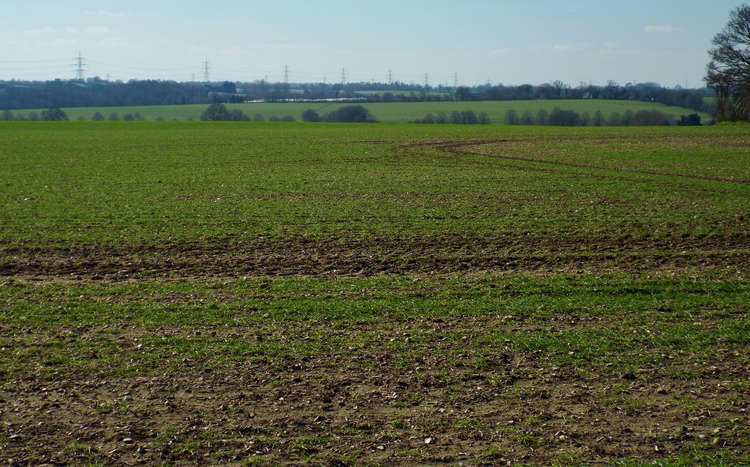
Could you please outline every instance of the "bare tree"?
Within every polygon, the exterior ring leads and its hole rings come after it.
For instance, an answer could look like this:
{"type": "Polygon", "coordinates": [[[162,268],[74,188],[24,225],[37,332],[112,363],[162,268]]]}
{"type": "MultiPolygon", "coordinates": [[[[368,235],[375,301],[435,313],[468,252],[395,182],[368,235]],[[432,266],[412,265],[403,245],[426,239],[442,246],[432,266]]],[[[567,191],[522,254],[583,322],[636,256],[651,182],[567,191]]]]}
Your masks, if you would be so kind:
{"type": "Polygon", "coordinates": [[[710,61],[705,80],[708,86],[715,90],[717,97],[717,120],[748,120],[750,116],[750,6],[742,5],[731,12],[729,21],[723,30],[714,37],[713,42],[714,48],[709,50],[710,61]]]}

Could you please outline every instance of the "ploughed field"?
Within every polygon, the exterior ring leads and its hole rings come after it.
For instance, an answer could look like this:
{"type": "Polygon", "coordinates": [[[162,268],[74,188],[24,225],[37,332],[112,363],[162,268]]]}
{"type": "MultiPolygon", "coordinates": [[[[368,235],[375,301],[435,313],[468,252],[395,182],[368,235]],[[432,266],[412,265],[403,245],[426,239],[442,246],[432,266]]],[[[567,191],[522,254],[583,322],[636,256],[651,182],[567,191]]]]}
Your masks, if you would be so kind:
{"type": "Polygon", "coordinates": [[[115,122],[7,123],[0,124],[0,461],[24,464],[240,463],[561,463],[643,462],[736,464],[750,462],[750,137],[746,127],[664,128],[575,128],[466,126],[115,122]]]}

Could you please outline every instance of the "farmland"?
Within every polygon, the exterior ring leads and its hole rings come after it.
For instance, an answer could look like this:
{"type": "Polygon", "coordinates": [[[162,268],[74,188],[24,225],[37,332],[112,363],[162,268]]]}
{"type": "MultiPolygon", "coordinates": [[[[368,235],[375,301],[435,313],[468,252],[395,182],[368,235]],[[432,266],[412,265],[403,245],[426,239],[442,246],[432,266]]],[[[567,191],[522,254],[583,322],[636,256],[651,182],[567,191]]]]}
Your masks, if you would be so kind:
{"type": "MultiPolygon", "coordinates": [[[[506,111],[512,109],[521,114],[528,111],[536,114],[541,108],[550,111],[557,107],[582,113],[587,112],[591,115],[600,110],[606,117],[616,112],[622,114],[629,110],[635,113],[641,110],[658,110],[673,116],[677,120],[683,115],[697,113],[693,110],[653,103],[618,100],[592,100],[530,100],[506,101],[452,102],[367,103],[363,104],[379,121],[387,123],[404,123],[423,118],[426,114],[444,112],[448,114],[454,111],[472,110],[477,113],[486,112],[493,123],[504,124],[506,111]]],[[[145,120],[198,120],[206,105],[182,105],[176,106],[106,107],[72,108],[63,109],[71,120],[90,119],[98,111],[107,119],[114,111],[120,119],[125,115],[139,113],[145,120]]],[[[322,114],[330,112],[345,104],[331,103],[250,103],[227,105],[231,109],[240,109],[252,118],[259,113],[266,121],[275,116],[279,118],[289,115],[300,121],[304,110],[313,109],[322,114]]],[[[711,115],[699,113],[705,122],[711,121],[711,115]]],[[[32,111],[17,111],[25,116],[32,111]]]]}
{"type": "MultiPolygon", "coordinates": [[[[519,463],[558,464],[663,462],[670,465],[750,463],[750,139],[745,125],[689,128],[579,128],[440,125],[162,122],[4,122],[0,124],[0,423],[0,460],[32,464],[205,463],[519,463]]],[[[432,111],[424,102],[415,117],[432,111]]]]}

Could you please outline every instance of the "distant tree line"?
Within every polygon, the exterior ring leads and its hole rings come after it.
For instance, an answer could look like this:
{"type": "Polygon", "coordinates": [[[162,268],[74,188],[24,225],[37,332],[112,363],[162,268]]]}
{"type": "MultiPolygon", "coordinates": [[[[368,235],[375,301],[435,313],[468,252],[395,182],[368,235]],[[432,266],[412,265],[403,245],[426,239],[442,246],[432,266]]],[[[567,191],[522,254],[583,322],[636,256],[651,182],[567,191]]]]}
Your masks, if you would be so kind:
{"type": "Polygon", "coordinates": [[[323,83],[273,83],[263,80],[252,82],[237,83],[237,92],[249,100],[282,101],[293,99],[329,99],[338,98],[362,99],[372,102],[442,100],[454,100],[453,89],[445,87],[428,88],[418,85],[399,82],[389,83],[337,83],[333,84],[323,83]]]}
{"type": "MultiPolygon", "coordinates": [[[[66,113],[61,108],[51,108],[40,112],[32,111],[25,115],[21,113],[14,113],[9,110],[0,111],[0,121],[63,121],[69,119],[66,113]]],[[[105,121],[103,120],[116,121],[120,120],[127,121],[140,121],[145,120],[141,114],[137,112],[133,113],[125,113],[122,117],[116,112],[112,112],[106,117],[101,112],[96,111],[89,120],[96,121],[105,121]]],[[[82,115],[78,120],[87,120],[82,115]]]]}
{"type": "Polygon", "coordinates": [[[610,81],[605,87],[586,84],[573,87],[559,81],[550,84],[510,86],[498,85],[483,85],[470,87],[426,86],[400,82],[388,83],[348,83],[344,84],[308,83],[271,83],[266,81],[206,83],[147,80],[143,81],[114,82],[91,78],[84,81],[72,80],[59,80],[38,82],[22,81],[0,81],[0,109],[25,109],[59,107],[86,107],[199,104],[243,102],[248,100],[287,101],[297,99],[357,99],[369,102],[460,101],[493,100],[570,99],[604,99],[644,101],[684,107],[713,114],[716,106],[703,98],[715,95],[711,89],[679,89],[665,88],[655,83],[627,84],[622,86],[610,81]]]}
{"type": "Polygon", "coordinates": [[[250,121],[250,118],[245,113],[238,109],[229,110],[223,103],[216,103],[211,105],[201,113],[200,120],[205,121],[250,121]]]}
{"type": "Polygon", "coordinates": [[[31,121],[64,121],[68,120],[68,117],[62,109],[58,108],[50,108],[40,112],[34,111],[30,112],[27,117],[19,113],[15,114],[9,110],[0,111],[0,121],[22,121],[26,120],[31,121]]]}
{"type": "Polygon", "coordinates": [[[456,91],[456,99],[464,101],[477,100],[525,100],[590,99],[627,100],[633,101],[654,102],[672,106],[678,106],[712,114],[715,110],[714,105],[708,102],[703,98],[714,95],[709,89],[698,90],[665,88],[655,83],[646,83],[621,86],[614,82],[610,82],[605,86],[582,84],[577,87],[571,87],[557,80],[553,84],[509,86],[498,85],[469,88],[460,86],[456,91]]]}
{"type": "MultiPolygon", "coordinates": [[[[91,120],[96,121],[102,121],[106,120],[113,121],[120,121],[120,115],[116,112],[111,112],[106,118],[102,113],[97,111],[92,116],[91,120]]],[[[145,120],[140,113],[136,112],[137,113],[127,113],[123,115],[122,120],[125,121],[141,121],[145,120]]]]}
{"type": "MultiPolygon", "coordinates": [[[[332,122],[365,123],[376,122],[376,120],[366,108],[360,105],[349,105],[340,107],[322,116],[316,111],[312,109],[308,109],[303,112],[302,117],[303,121],[308,122],[332,122]]],[[[201,115],[201,120],[206,121],[249,121],[251,120],[245,113],[238,109],[229,110],[223,103],[217,103],[209,106],[201,115]]],[[[292,122],[297,121],[291,114],[283,117],[271,116],[268,121],[276,121],[292,122]]],[[[264,117],[260,114],[256,114],[252,121],[265,121],[264,117]]]]}
{"type": "Polygon", "coordinates": [[[592,114],[588,112],[579,113],[572,110],[564,110],[556,107],[550,112],[542,108],[535,113],[528,111],[520,113],[513,109],[508,110],[505,115],[505,123],[509,125],[539,125],[562,126],[662,126],[673,125],[688,126],[701,125],[701,117],[697,114],[683,115],[680,120],[676,120],[670,115],[658,110],[643,110],[635,112],[628,110],[623,113],[613,112],[606,117],[602,112],[598,110],[592,114]]]}
{"type": "Polygon", "coordinates": [[[375,118],[364,106],[358,105],[343,106],[331,112],[321,116],[314,109],[308,109],[301,114],[304,122],[332,122],[355,123],[373,123],[378,121],[375,118]]]}
{"type": "MultiPolygon", "coordinates": [[[[210,105],[207,109],[203,111],[200,117],[200,120],[205,121],[250,121],[252,120],[258,122],[265,121],[264,115],[256,114],[253,119],[252,119],[240,109],[229,109],[222,103],[216,103],[210,105]]],[[[291,115],[288,115],[283,117],[271,116],[268,121],[278,121],[293,122],[297,120],[291,115]]]]}
{"type": "Polygon", "coordinates": [[[471,109],[466,111],[454,111],[449,115],[444,112],[440,112],[435,115],[429,113],[422,119],[412,121],[409,123],[430,124],[490,124],[491,120],[489,116],[486,112],[480,112],[477,116],[471,109]]]}
{"type": "Polygon", "coordinates": [[[39,82],[17,81],[0,81],[0,109],[25,109],[58,107],[93,107],[116,106],[160,105],[200,104],[222,101],[243,101],[242,97],[236,96],[236,85],[230,82],[205,84],[199,83],[180,83],[172,81],[159,81],[151,80],[145,81],[111,82],[93,78],[85,81],[59,80],[39,82]]]}
{"type": "Polygon", "coordinates": [[[715,113],[715,105],[704,98],[714,96],[713,90],[707,88],[699,89],[665,88],[656,83],[645,83],[620,85],[611,81],[603,86],[584,84],[572,87],[560,81],[549,84],[509,86],[499,85],[483,85],[456,88],[441,86],[434,87],[400,83],[366,83],[326,84],[322,83],[274,84],[263,81],[252,83],[237,83],[238,93],[250,100],[256,99],[269,101],[295,99],[361,98],[369,102],[396,102],[508,100],[521,100],[600,99],[654,102],[672,106],[679,106],[711,114],[715,113]]]}

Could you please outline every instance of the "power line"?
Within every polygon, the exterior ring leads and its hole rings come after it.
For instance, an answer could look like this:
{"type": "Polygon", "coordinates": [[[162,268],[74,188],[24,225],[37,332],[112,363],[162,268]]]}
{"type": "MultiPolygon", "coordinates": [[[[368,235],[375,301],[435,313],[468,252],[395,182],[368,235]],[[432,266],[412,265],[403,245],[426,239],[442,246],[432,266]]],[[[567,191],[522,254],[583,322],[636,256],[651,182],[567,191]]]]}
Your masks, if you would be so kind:
{"type": "MultiPolygon", "coordinates": [[[[199,70],[193,67],[182,67],[177,64],[170,66],[169,62],[156,63],[152,66],[145,64],[124,64],[105,59],[101,60],[94,58],[90,59],[83,57],[82,52],[74,57],[73,61],[63,61],[59,68],[50,60],[28,60],[24,61],[0,60],[0,65],[3,74],[20,74],[39,75],[47,72],[51,74],[62,75],[76,73],[71,78],[80,79],[100,74],[111,73],[113,77],[121,79],[128,75],[140,77],[147,76],[152,78],[173,79],[177,76],[190,79],[193,72],[197,80],[210,80],[214,78],[209,60],[201,61],[199,70]]],[[[373,75],[369,72],[359,73],[340,68],[338,73],[330,70],[292,70],[290,65],[281,65],[274,74],[273,69],[253,68],[236,64],[221,68],[222,74],[228,74],[236,80],[250,81],[251,79],[276,76],[279,82],[321,82],[325,76],[340,74],[340,82],[334,78],[331,82],[339,82],[344,84],[372,81],[373,75]]],[[[400,70],[397,77],[392,69],[388,68],[383,76],[385,83],[392,84],[401,81],[418,85],[431,86],[430,78],[435,79],[436,84],[447,82],[456,87],[461,86],[457,71],[442,78],[431,76],[423,72],[417,73],[400,70]]]]}
{"type": "Polygon", "coordinates": [[[102,61],[98,60],[88,60],[89,64],[102,66],[107,67],[115,67],[122,70],[143,71],[165,71],[182,72],[191,69],[184,67],[158,67],[150,66],[146,67],[140,66],[135,66],[116,64],[109,62],[102,61]]]}
{"type": "Polygon", "coordinates": [[[83,81],[84,79],[84,75],[85,63],[80,51],[79,52],[78,56],[74,58],[75,61],[73,66],[75,67],[76,75],[76,80],[83,81]]]}
{"type": "Polygon", "coordinates": [[[20,64],[37,64],[41,65],[50,64],[54,64],[58,65],[63,64],[67,64],[68,62],[67,60],[49,59],[44,59],[40,60],[36,59],[34,60],[0,60],[0,63],[7,64],[19,63],[20,64]]]}

